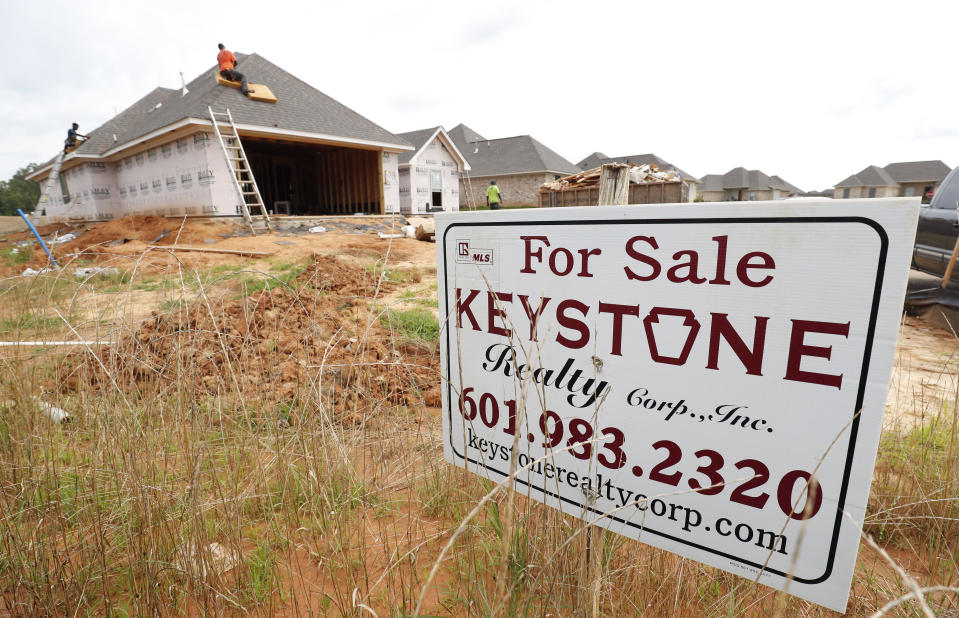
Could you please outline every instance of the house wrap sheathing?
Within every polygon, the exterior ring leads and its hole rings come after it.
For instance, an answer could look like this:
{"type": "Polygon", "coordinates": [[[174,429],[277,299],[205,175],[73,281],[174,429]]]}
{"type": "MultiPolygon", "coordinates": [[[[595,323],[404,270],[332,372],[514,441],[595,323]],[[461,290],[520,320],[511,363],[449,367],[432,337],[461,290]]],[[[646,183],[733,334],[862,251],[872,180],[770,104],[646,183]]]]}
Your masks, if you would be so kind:
{"type": "Polygon", "coordinates": [[[460,205],[459,184],[463,173],[469,170],[470,166],[442,127],[434,127],[397,135],[414,146],[415,150],[399,155],[399,191],[401,212],[413,214],[440,211],[449,212],[459,210],[460,205]]]}

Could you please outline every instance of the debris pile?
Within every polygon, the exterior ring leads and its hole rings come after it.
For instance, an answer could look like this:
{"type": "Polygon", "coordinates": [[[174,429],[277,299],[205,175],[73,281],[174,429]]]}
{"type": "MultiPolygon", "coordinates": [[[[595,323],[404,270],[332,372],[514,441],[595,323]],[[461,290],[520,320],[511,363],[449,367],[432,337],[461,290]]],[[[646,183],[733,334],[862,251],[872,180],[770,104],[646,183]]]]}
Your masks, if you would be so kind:
{"type": "MultiPolygon", "coordinates": [[[[639,165],[630,163],[618,165],[629,166],[630,184],[644,184],[680,181],[680,176],[674,170],[662,171],[656,164],[645,164],[639,165]]],[[[540,191],[560,191],[570,189],[598,186],[600,180],[601,166],[592,169],[544,183],[540,191]]]]}
{"type": "Polygon", "coordinates": [[[100,349],[95,358],[87,350],[70,354],[61,366],[61,383],[73,392],[91,387],[108,392],[118,385],[133,389],[191,393],[197,396],[222,393],[281,401],[318,399],[333,409],[357,409],[353,406],[340,405],[358,398],[371,404],[440,406],[439,356],[435,344],[416,343],[390,331],[371,305],[373,299],[394,289],[396,285],[347,260],[331,256],[314,256],[313,262],[289,287],[281,286],[256,291],[244,297],[186,304],[154,315],[116,343],[100,349]]]}

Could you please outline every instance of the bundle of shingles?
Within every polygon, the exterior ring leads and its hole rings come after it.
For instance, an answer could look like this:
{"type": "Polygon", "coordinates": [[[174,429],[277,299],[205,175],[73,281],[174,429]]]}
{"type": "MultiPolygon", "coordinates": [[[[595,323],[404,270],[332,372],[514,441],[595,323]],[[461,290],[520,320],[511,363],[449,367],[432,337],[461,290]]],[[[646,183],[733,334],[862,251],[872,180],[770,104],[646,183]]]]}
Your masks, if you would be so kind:
{"type": "MultiPolygon", "coordinates": [[[[656,164],[645,164],[639,165],[630,163],[613,165],[629,167],[630,184],[643,184],[665,182],[673,182],[681,179],[675,171],[661,171],[656,164]]],[[[602,167],[598,167],[545,183],[541,187],[541,191],[556,191],[595,186],[599,186],[602,167]]]]}

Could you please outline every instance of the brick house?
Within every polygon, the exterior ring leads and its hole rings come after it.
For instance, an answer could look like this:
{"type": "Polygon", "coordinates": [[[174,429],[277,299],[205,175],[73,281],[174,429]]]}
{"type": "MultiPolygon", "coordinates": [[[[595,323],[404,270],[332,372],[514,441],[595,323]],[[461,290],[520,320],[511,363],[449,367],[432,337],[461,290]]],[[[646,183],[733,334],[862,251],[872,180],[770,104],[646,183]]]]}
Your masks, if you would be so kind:
{"type": "Polygon", "coordinates": [[[925,161],[903,162],[890,163],[884,167],[871,165],[835,185],[833,197],[837,199],[922,196],[922,203],[929,203],[935,190],[951,169],[941,160],[925,161]]]}
{"type": "Polygon", "coordinates": [[[576,166],[529,135],[495,139],[487,139],[461,123],[449,131],[449,136],[472,168],[469,174],[460,179],[460,208],[468,208],[471,201],[478,206],[485,205],[485,192],[491,180],[496,180],[501,192],[504,206],[538,206],[538,192],[541,184],[579,171],[576,166]]]}
{"type": "MultiPolygon", "coordinates": [[[[256,54],[237,54],[239,70],[255,82],[266,84],[278,98],[276,104],[248,99],[235,89],[216,83],[217,67],[213,66],[181,89],[157,88],[89,134],[90,138],[64,158],[58,182],[54,184],[46,208],[50,220],[109,219],[133,214],[235,216],[242,207],[224,152],[214,134],[208,108],[229,108],[266,207],[294,214],[332,214],[397,212],[399,208],[398,155],[412,149],[405,141],[256,54]]],[[[52,171],[53,159],[28,177],[42,183],[52,171]]]]}
{"type": "Polygon", "coordinates": [[[707,202],[776,200],[799,195],[803,193],[800,189],[776,175],[768,175],[759,170],[748,170],[742,167],[737,167],[723,174],[712,174],[701,177],[698,189],[700,199],[707,202]]]}
{"type": "Polygon", "coordinates": [[[693,202],[696,198],[700,182],[698,178],[674,165],[651,153],[616,157],[609,157],[599,152],[594,152],[576,164],[582,171],[593,169],[607,163],[631,163],[639,165],[648,164],[653,164],[663,171],[675,171],[687,188],[688,201],[693,202]]]}

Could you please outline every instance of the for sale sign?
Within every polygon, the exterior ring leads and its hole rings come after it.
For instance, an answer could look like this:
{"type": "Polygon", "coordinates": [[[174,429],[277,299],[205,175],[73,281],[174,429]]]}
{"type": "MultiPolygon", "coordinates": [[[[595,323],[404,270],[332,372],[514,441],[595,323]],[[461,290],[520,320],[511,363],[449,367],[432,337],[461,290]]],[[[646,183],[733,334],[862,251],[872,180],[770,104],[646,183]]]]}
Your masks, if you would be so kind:
{"type": "Polygon", "coordinates": [[[561,510],[627,536],[780,589],[842,612],[847,602],[878,443],[917,218],[918,201],[908,199],[588,208],[437,215],[437,237],[444,388],[444,435],[447,460],[561,510]]]}

